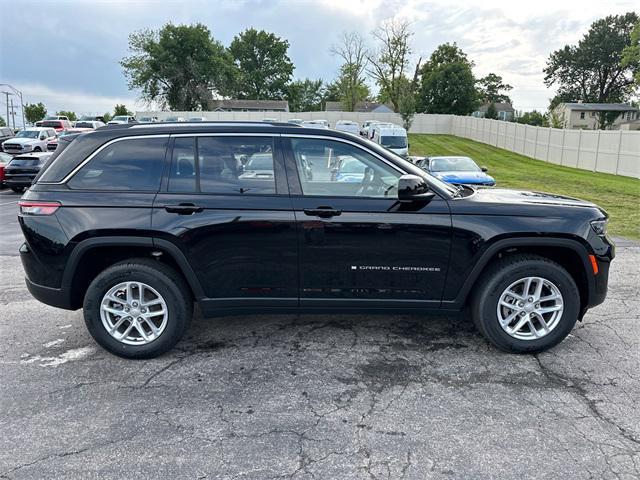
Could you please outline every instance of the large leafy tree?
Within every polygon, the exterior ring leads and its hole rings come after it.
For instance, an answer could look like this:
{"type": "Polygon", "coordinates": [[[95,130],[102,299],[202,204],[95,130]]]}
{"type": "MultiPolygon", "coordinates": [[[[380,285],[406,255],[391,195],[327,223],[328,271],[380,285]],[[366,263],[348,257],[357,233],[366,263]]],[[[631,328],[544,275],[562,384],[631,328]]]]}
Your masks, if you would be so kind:
{"type": "Polygon", "coordinates": [[[622,61],[624,67],[635,67],[635,80],[636,86],[640,86],[640,21],[638,21],[635,26],[631,34],[630,40],[630,44],[624,48],[622,61]]]}
{"type": "Polygon", "coordinates": [[[324,87],[322,79],[315,80],[306,79],[293,81],[287,86],[286,99],[288,100],[290,111],[294,112],[315,111],[321,110],[324,96],[324,87]]]}
{"type": "Polygon", "coordinates": [[[358,102],[367,98],[370,94],[369,89],[364,80],[365,69],[368,63],[367,52],[364,41],[360,35],[356,33],[344,33],[342,36],[338,45],[334,45],[330,50],[333,55],[340,57],[343,63],[340,67],[340,71],[338,81],[340,92],[340,98],[345,111],[354,111],[358,102]]]}
{"type": "Polygon", "coordinates": [[[214,40],[208,28],[200,23],[192,25],[177,25],[167,24],[158,31],[144,30],[131,34],[129,38],[129,48],[133,55],[123,59],[120,63],[128,80],[128,84],[131,89],[140,89],[142,99],[148,102],[156,102],[162,107],[168,107],[173,110],[196,110],[208,108],[215,94],[224,94],[231,77],[232,67],[231,59],[223,45],[214,40]]]}
{"type": "Polygon", "coordinates": [[[65,116],[71,121],[75,121],[77,120],[77,116],[75,112],[71,111],[64,111],[62,110],[57,112],[57,115],[65,116]]]}
{"type": "Polygon", "coordinates": [[[127,116],[132,115],[134,114],[130,111],[128,109],[125,104],[116,104],[114,108],[114,116],[127,116]]]}
{"type": "Polygon", "coordinates": [[[233,84],[233,93],[237,98],[258,100],[265,99],[279,99],[285,96],[287,86],[293,74],[294,66],[287,54],[289,42],[278,37],[272,33],[261,30],[250,28],[236,36],[230,44],[229,51],[235,66],[235,80],[233,84]]]}
{"type": "Polygon", "coordinates": [[[1,115],[0,118],[0,127],[5,127],[6,125],[6,123],[3,117],[1,115]]]}
{"type": "Polygon", "coordinates": [[[489,73],[488,75],[482,78],[477,81],[478,87],[478,92],[481,100],[486,103],[503,103],[501,102],[511,103],[510,97],[505,93],[511,90],[512,86],[503,82],[502,77],[493,73],[489,73]]]}
{"type": "Polygon", "coordinates": [[[466,54],[455,44],[446,43],[437,47],[421,70],[421,82],[417,102],[419,111],[430,113],[466,115],[474,111],[478,103],[475,81],[472,70],[473,63],[469,61],[466,54]]]}
{"type": "MultiPolygon", "coordinates": [[[[638,21],[637,13],[631,12],[623,15],[608,16],[593,23],[588,31],[576,45],[568,45],[552,53],[549,58],[545,70],[545,85],[550,86],[558,86],[558,93],[552,104],[570,101],[578,101],[604,103],[627,101],[633,94],[636,87],[634,79],[640,68],[639,60],[623,61],[623,52],[631,43],[631,33],[638,21]]],[[[600,128],[605,128],[610,121],[608,115],[600,115],[600,128]]]]}
{"type": "Polygon", "coordinates": [[[547,126],[548,121],[544,114],[535,110],[520,114],[516,119],[516,123],[526,124],[536,126],[547,126]]]}
{"type": "Polygon", "coordinates": [[[378,45],[376,50],[371,52],[367,56],[369,74],[376,82],[380,88],[380,93],[391,102],[396,112],[400,110],[400,105],[406,85],[407,72],[412,51],[410,44],[410,40],[413,34],[410,29],[409,22],[390,19],[382,23],[372,34],[378,45]]]}
{"type": "Polygon", "coordinates": [[[26,104],[24,107],[24,112],[25,118],[27,122],[33,124],[41,120],[46,117],[47,111],[45,105],[41,102],[35,104],[26,104]]]}

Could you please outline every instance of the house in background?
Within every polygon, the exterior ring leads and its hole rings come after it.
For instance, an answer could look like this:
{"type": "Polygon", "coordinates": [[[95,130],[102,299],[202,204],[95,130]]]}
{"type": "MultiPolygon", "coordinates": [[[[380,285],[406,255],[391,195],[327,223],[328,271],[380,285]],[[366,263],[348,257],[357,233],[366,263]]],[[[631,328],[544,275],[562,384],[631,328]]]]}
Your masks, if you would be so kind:
{"type": "Polygon", "coordinates": [[[223,112],[289,112],[289,105],[287,101],[283,100],[247,100],[228,99],[224,100],[214,100],[211,105],[210,111],[223,112]]]}
{"type": "MultiPolygon", "coordinates": [[[[354,112],[369,113],[394,113],[393,107],[388,104],[382,104],[374,102],[361,101],[355,105],[354,112]]],[[[330,112],[340,112],[345,111],[341,102],[329,101],[325,105],[325,111],[330,112]]]]}
{"type": "MultiPolygon", "coordinates": [[[[507,121],[513,121],[515,116],[515,111],[513,107],[510,103],[502,102],[494,103],[499,121],[500,120],[507,121]]],[[[485,116],[490,104],[491,103],[485,103],[478,108],[478,110],[474,111],[471,115],[478,118],[482,118],[485,116]]]]}
{"type": "Polygon", "coordinates": [[[554,111],[559,118],[563,119],[565,129],[585,129],[594,130],[599,128],[599,114],[611,112],[618,115],[609,128],[610,129],[620,129],[622,124],[636,120],[640,118],[640,110],[628,104],[620,103],[561,103],[556,106],[554,111]]]}

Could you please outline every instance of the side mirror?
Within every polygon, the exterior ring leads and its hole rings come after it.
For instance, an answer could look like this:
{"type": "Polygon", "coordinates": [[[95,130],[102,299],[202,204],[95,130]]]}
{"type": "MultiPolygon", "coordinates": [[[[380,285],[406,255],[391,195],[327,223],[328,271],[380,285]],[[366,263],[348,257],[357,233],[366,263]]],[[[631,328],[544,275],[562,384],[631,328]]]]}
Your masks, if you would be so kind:
{"type": "Polygon", "coordinates": [[[398,183],[398,200],[408,202],[418,200],[428,200],[434,196],[434,195],[429,189],[427,182],[422,178],[416,175],[407,174],[400,177],[398,183]]]}
{"type": "Polygon", "coordinates": [[[488,170],[488,168],[484,166],[481,167],[482,172],[487,172],[488,170]]]}

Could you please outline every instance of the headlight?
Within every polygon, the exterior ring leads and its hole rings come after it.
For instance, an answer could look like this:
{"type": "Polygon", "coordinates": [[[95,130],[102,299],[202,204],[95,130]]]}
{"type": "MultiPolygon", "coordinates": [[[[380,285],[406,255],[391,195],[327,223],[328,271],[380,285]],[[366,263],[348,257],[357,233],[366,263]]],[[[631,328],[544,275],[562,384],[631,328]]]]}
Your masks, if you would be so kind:
{"type": "Polygon", "coordinates": [[[607,231],[607,229],[608,219],[603,219],[601,220],[595,220],[590,222],[591,227],[592,229],[597,235],[602,236],[606,235],[607,231]]]}

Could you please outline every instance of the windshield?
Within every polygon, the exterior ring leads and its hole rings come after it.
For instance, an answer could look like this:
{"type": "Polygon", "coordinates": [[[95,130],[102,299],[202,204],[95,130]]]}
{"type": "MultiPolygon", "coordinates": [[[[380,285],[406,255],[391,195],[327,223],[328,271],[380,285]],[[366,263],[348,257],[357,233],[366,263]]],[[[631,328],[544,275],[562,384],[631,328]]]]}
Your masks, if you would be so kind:
{"type": "Polygon", "coordinates": [[[269,170],[269,171],[273,170],[273,161],[271,155],[255,155],[257,156],[252,156],[246,166],[246,170],[269,170]]]}
{"type": "Polygon", "coordinates": [[[407,148],[407,138],[404,136],[383,136],[379,139],[382,146],[389,148],[407,148]]]}
{"type": "Polygon", "coordinates": [[[21,138],[38,138],[40,132],[39,131],[25,130],[26,131],[21,131],[17,133],[16,137],[21,138]]]}
{"type": "Polygon", "coordinates": [[[116,116],[111,119],[114,121],[125,121],[129,118],[126,116],[116,116]]]}
{"type": "Polygon", "coordinates": [[[434,172],[453,171],[482,171],[471,158],[465,157],[444,157],[442,158],[433,158],[430,162],[430,171],[434,172]]]}

